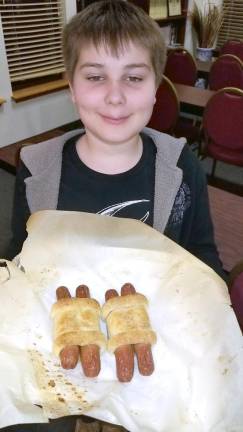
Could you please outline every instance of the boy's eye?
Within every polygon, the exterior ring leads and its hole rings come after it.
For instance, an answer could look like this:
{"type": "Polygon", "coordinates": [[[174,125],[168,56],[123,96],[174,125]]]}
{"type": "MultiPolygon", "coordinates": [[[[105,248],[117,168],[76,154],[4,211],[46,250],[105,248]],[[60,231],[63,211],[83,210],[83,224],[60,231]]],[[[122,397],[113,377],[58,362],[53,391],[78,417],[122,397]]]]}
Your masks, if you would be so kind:
{"type": "Polygon", "coordinates": [[[104,79],[104,77],[99,75],[91,75],[93,76],[89,76],[88,75],[87,80],[92,81],[98,82],[99,81],[103,81],[104,79]]]}
{"type": "Polygon", "coordinates": [[[143,79],[141,77],[135,76],[128,76],[127,80],[131,82],[141,82],[143,79]]]}

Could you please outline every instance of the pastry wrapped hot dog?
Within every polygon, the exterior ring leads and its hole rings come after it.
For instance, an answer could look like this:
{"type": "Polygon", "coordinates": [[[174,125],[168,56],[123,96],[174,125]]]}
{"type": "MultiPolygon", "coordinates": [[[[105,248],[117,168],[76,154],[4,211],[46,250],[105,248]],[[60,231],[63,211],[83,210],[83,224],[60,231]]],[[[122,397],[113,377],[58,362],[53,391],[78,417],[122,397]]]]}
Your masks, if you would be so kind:
{"type": "MultiPolygon", "coordinates": [[[[83,370],[85,376],[90,377],[94,377],[98,376],[99,373],[101,368],[100,359],[100,346],[96,344],[87,344],[89,345],[84,345],[80,347],[80,357],[83,370]]],[[[79,298],[90,298],[90,294],[89,289],[86,285],[80,285],[76,290],[76,297],[79,298]]]]}
{"type": "MultiPolygon", "coordinates": [[[[74,369],[76,366],[78,362],[79,356],[79,347],[80,346],[68,344],[70,345],[66,345],[60,352],[59,355],[62,367],[65,369],[74,369]]],[[[66,298],[71,298],[71,295],[67,287],[63,286],[61,286],[57,288],[56,293],[57,300],[60,300],[66,298]]]]}
{"type": "MultiPolygon", "coordinates": [[[[134,371],[134,350],[132,345],[130,344],[123,344],[115,349],[114,352],[115,357],[116,361],[116,373],[119,381],[124,382],[128,382],[132,379],[134,371]]],[[[107,291],[106,290],[105,298],[106,302],[112,298],[118,297],[119,295],[116,290],[112,289],[111,289],[107,291]]]]}
{"type": "MultiPolygon", "coordinates": [[[[144,375],[150,375],[154,369],[153,360],[150,346],[156,342],[156,333],[152,330],[146,308],[147,308],[148,301],[144,295],[136,293],[135,288],[130,284],[125,284],[121,289],[122,297],[116,296],[112,297],[108,295],[108,299],[102,309],[102,317],[107,323],[109,337],[108,342],[108,350],[115,353],[117,362],[117,350],[121,348],[130,346],[134,347],[137,356],[139,371],[144,375]]],[[[117,370],[118,379],[125,381],[119,377],[119,371],[117,370]]]]}
{"type": "MultiPolygon", "coordinates": [[[[141,375],[148,376],[152,374],[154,370],[154,363],[151,348],[151,343],[149,342],[142,342],[144,343],[139,342],[139,343],[134,344],[134,350],[137,358],[138,368],[141,375]]],[[[122,286],[121,291],[121,296],[137,294],[136,293],[135,287],[131,284],[127,283],[122,286]]]]}
{"type": "Polygon", "coordinates": [[[54,321],[54,337],[53,350],[55,355],[58,356],[67,346],[77,346],[82,347],[84,346],[95,345],[101,348],[105,348],[106,344],[105,336],[101,332],[99,327],[100,309],[100,305],[96,300],[89,298],[61,298],[52,306],[51,315],[54,321]]]}

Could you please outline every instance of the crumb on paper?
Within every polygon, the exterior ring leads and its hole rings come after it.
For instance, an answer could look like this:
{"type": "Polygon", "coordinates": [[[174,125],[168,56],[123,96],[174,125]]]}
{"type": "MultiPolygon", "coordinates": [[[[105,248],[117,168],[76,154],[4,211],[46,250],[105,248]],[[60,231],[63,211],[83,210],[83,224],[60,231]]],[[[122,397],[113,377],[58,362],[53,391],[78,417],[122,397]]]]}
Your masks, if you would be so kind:
{"type": "Polygon", "coordinates": [[[65,401],[65,399],[61,397],[58,398],[59,401],[64,403],[65,401]]]}

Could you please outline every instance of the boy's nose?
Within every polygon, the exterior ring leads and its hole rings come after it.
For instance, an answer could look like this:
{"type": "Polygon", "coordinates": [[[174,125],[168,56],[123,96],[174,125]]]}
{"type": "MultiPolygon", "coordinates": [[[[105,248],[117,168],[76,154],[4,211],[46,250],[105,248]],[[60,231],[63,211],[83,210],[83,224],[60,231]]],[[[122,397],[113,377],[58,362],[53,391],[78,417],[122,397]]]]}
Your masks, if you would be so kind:
{"type": "Polygon", "coordinates": [[[109,84],[108,82],[106,93],[105,100],[107,104],[110,104],[117,105],[125,103],[126,99],[124,92],[124,90],[122,87],[122,83],[118,82],[110,82],[109,84]]]}

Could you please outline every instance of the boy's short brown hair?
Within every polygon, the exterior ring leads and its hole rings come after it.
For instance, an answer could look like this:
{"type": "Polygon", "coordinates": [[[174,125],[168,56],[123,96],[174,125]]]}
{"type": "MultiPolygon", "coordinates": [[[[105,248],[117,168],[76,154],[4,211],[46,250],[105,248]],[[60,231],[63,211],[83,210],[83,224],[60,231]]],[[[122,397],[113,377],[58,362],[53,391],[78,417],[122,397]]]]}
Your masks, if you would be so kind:
{"type": "Polygon", "coordinates": [[[102,44],[117,56],[120,50],[125,49],[127,43],[132,42],[137,43],[144,48],[150,53],[151,62],[155,73],[156,86],[159,86],[163,75],[166,53],[166,48],[159,26],[140,8],[124,0],[103,0],[92,4],[73,17],[64,29],[63,36],[63,48],[64,60],[68,77],[72,84],[74,72],[79,58],[81,48],[92,42],[97,49],[102,44]]]}

